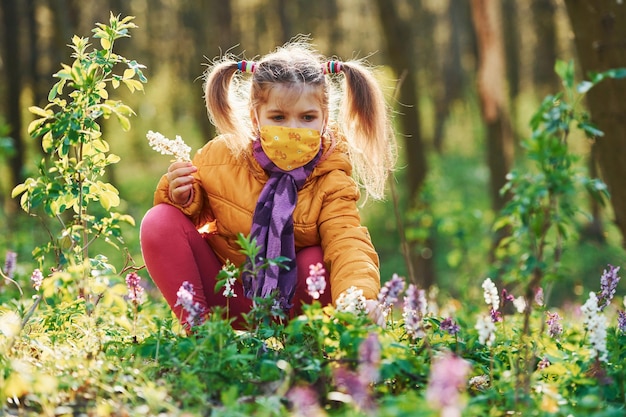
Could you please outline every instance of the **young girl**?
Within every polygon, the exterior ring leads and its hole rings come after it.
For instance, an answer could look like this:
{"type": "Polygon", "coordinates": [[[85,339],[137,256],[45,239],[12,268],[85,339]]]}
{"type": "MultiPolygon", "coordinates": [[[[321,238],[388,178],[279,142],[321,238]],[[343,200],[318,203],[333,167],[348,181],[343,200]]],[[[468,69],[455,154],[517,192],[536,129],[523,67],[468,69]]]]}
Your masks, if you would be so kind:
{"type": "Polygon", "coordinates": [[[367,229],[361,225],[357,206],[360,185],[371,198],[382,198],[387,175],[394,163],[395,147],[382,91],[368,68],[356,61],[342,62],[325,60],[304,41],[294,41],[255,62],[223,59],[207,70],[205,97],[209,116],[221,134],[197,152],[192,162],[173,162],[159,183],[154,198],[155,206],[146,213],[141,226],[142,253],[149,273],[176,315],[188,325],[188,314],[177,301],[177,292],[185,280],[193,286],[195,303],[205,312],[214,306],[225,306],[227,301],[221,291],[215,292],[216,275],[227,260],[239,266],[245,261],[236,240],[239,234],[255,238],[261,249],[259,257],[272,260],[280,256],[290,259],[289,268],[270,267],[253,276],[245,275],[235,285],[235,297],[229,299],[229,314],[237,318],[252,307],[251,297],[274,295],[291,318],[300,313],[302,304],[311,302],[306,283],[310,265],[323,264],[328,287],[319,300],[324,304],[334,303],[340,295],[351,287],[362,290],[368,312],[376,322],[381,318],[376,299],[380,287],[379,262],[367,229]],[[341,101],[339,110],[334,107],[337,97],[341,101]],[[341,86],[336,78],[344,77],[341,86]]]}

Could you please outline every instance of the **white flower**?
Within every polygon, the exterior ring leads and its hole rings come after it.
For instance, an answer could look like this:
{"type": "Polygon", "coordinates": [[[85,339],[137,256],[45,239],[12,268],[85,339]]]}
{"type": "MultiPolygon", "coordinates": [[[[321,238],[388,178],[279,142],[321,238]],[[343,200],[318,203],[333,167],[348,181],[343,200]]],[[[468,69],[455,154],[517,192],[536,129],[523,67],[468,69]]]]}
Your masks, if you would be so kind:
{"type": "Polygon", "coordinates": [[[477,329],[479,338],[479,343],[485,344],[490,347],[495,340],[496,327],[489,315],[479,316],[476,326],[475,324],[475,329],[477,329]]]}
{"type": "Polygon", "coordinates": [[[597,357],[600,361],[607,362],[608,359],[607,354],[608,354],[606,345],[607,329],[607,319],[600,311],[598,304],[598,298],[594,292],[589,292],[589,298],[581,308],[581,311],[584,316],[584,325],[588,333],[592,351],[592,357],[597,357]]]}
{"type": "Polygon", "coordinates": [[[191,161],[190,157],[191,147],[185,144],[181,137],[177,135],[174,141],[164,137],[160,132],[154,132],[150,130],[146,135],[150,145],[154,150],[164,155],[173,155],[177,161],[191,161]]]}
{"type": "Polygon", "coordinates": [[[486,303],[492,306],[492,309],[497,311],[499,309],[500,299],[498,293],[497,287],[490,278],[486,278],[483,283],[482,287],[484,291],[484,298],[486,303]]]}
{"type": "Polygon", "coordinates": [[[524,297],[523,296],[519,296],[513,300],[513,304],[516,309],[517,312],[521,314],[525,311],[526,307],[526,301],[524,297]]]}
{"type": "Polygon", "coordinates": [[[232,298],[237,297],[237,295],[234,290],[233,285],[234,285],[236,281],[236,277],[231,277],[227,278],[224,284],[224,287],[223,296],[228,298],[232,298]]]}
{"type": "Polygon", "coordinates": [[[366,300],[363,294],[363,290],[357,289],[356,287],[352,286],[342,293],[340,295],[336,302],[336,310],[342,312],[349,312],[356,315],[362,314],[366,312],[366,300]]]}

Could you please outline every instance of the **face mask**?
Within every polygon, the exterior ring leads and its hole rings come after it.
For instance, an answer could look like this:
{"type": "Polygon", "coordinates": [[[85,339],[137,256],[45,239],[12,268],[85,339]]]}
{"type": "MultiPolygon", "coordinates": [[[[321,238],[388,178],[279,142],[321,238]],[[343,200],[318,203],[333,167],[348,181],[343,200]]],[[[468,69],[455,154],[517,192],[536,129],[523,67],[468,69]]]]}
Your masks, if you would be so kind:
{"type": "Polygon", "coordinates": [[[280,126],[266,125],[261,127],[260,132],[260,138],[262,147],[266,155],[276,166],[285,171],[289,171],[304,166],[314,158],[319,151],[321,143],[321,136],[319,131],[307,128],[292,128],[280,126]]]}

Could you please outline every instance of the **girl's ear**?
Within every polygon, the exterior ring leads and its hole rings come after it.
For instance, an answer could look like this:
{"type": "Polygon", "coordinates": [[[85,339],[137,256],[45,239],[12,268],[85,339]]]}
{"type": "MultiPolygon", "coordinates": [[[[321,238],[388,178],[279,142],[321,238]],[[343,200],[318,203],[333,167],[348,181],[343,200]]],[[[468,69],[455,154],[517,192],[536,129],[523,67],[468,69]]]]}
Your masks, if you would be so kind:
{"type": "Polygon", "coordinates": [[[255,130],[259,130],[259,123],[257,114],[255,110],[254,109],[250,109],[250,117],[252,125],[252,126],[254,129],[255,130]]]}

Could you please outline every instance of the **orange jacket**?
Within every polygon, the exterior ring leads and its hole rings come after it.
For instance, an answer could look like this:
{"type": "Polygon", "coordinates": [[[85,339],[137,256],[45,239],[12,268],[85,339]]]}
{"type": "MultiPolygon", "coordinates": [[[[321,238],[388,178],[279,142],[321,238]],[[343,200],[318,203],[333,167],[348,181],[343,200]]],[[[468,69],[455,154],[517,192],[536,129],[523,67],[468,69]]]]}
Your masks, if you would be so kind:
{"type": "MultiPolygon", "coordinates": [[[[376,299],[380,286],[379,260],[367,230],[361,223],[357,205],[360,195],[359,189],[351,176],[351,168],[345,142],[340,139],[334,147],[325,139],[323,158],[299,192],[297,204],[293,214],[296,251],[305,247],[321,245],[324,255],[325,268],[330,272],[330,284],[333,303],[342,292],[352,286],[362,290],[366,299],[376,299]]],[[[227,259],[238,266],[245,260],[237,243],[237,234],[250,235],[253,214],[260,193],[268,177],[249,151],[237,158],[228,149],[225,137],[219,136],[205,145],[193,158],[193,164],[199,169],[194,175],[196,180],[191,202],[183,207],[172,202],[169,197],[167,175],[161,178],[155,194],[154,203],[167,203],[179,207],[194,223],[198,229],[209,224],[214,232],[207,240],[222,263],[227,259]]]]}

